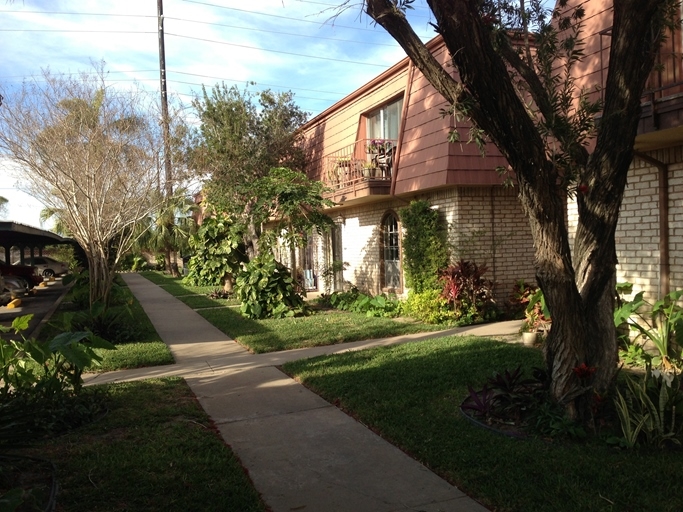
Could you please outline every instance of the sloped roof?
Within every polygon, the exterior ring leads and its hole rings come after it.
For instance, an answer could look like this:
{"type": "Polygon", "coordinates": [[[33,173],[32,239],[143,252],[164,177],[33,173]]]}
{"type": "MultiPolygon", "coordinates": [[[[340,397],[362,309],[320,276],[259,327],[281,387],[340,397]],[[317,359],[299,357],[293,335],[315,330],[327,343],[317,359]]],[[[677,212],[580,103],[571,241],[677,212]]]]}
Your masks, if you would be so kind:
{"type": "Polygon", "coordinates": [[[73,243],[72,239],[62,237],[52,232],[26,225],[10,221],[0,221],[0,246],[6,247],[19,246],[43,246],[56,244],[73,243]]]}

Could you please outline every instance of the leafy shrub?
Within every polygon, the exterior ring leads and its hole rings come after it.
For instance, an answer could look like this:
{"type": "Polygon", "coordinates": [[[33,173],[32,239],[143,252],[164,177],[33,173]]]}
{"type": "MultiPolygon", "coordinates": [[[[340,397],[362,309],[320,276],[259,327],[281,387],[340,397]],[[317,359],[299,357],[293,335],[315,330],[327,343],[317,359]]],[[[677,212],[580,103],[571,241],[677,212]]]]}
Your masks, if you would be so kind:
{"type": "Polygon", "coordinates": [[[293,316],[297,310],[302,310],[304,305],[303,297],[296,290],[290,271],[283,265],[275,260],[271,253],[265,253],[249,262],[238,275],[236,279],[236,291],[237,297],[241,302],[241,313],[246,317],[255,319],[266,318],[281,318],[287,316],[293,316]]]}
{"type": "Polygon", "coordinates": [[[418,293],[411,290],[403,304],[403,313],[423,323],[437,324],[455,320],[455,316],[446,299],[442,297],[440,292],[436,290],[428,290],[418,293]]]}
{"type": "Polygon", "coordinates": [[[330,295],[328,299],[331,306],[337,309],[346,311],[350,311],[351,307],[361,294],[357,288],[353,287],[351,290],[344,292],[335,292],[330,295]]]}
{"type": "MultiPolygon", "coordinates": [[[[77,309],[86,309],[90,307],[90,278],[88,270],[83,270],[79,272],[75,272],[64,276],[62,280],[63,285],[73,284],[67,296],[67,300],[73,303],[77,309]]],[[[118,275],[112,284],[108,300],[109,306],[124,305],[129,302],[131,297],[130,292],[127,287],[120,284],[122,281],[118,275]]]]}
{"type": "Polygon", "coordinates": [[[410,202],[408,207],[399,210],[402,226],[405,231],[402,244],[404,256],[404,267],[406,278],[406,284],[418,293],[429,290],[440,288],[438,278],[440,270],[448,265],[449,257],[446,227],[439,217],[438,211],[430,208],[430,204],[424,200],[410,202]]]}
{"type": "Polygon", "coordinates": [[[241,236],[232,220],[225,216],[218,216],[205,219],[195,235],[191,236],[188,241],[189,246],[194,252],[187,263],[188,273],[184,280],[188,284],[194,286],[222,286],[226,276],[234,275],[239,271],[240,265],[247,260],[244,250],[241,236]]]}
{"type": "Polygon", "coordinates": [[[140,254],[128,253],[121,260],[118,265],[118,270],[137,272],[146,269],[148,266],[147,260],[140,254]]]}
{"type": "Polygon", "coordinates": [[[537,286],[525,282],[523,279],[516,282],[508,299],[507,308],[507,313],[510,318],[521,319],[524,317],[525,311],[532,297],[538,288],[537,286]]]}
{"type": "Polygon", "coordinates": [[[127,303],[117,306],[105,307],[102,303],[96,302],[89,308],[84,310],[64,312],[49,324],[60,331],[87,331],[112,343],[118,344],[134,342],[139,338],[140,333],[136,325],[132,321],[133,315],[127,303]]]}
{"type": "Polygon", "coordinates": [[[401,313],[401,302],[395,298],[389,297],[385,295],[373,296],[361,293],[354,287],[351,291],[345,292],[336,292],[330,295],[329,300],[330,305],[337,309],[365,314],[369,317],[398,317],[401,313]]]}
{"type": "Polygon", "coordinates": [[[627,448],[632,448],[638,445],[665,447],[671,445],[681,445],[683,434],[683,391],[680,375],[675,371],[662,371],[652,368],[648,365],[644,376],[628,377],[626,381],[626,388],[622,391],[617,389],[617,395],[614,400],[623,434],[622,438],[618,440],[620,445],[627,448]]]}
{"type": "Polygon", "coordinates": [[[487,266],[479,266],[475,263],[461,259],[458,263],[450,266],[441,272],[440,281],[443,287],[442,295],[453,309],[456,319],[462,324],[493,320],[498,317],[498,311],[493,297],[492,282],[483,278],[483,276],[487,270],[487,266]]]}
{"type": "Polygon", "coordinates": [[[540,288],[536,288],[533,293],[529,298],[525,311],[525,320],[521,328],[522,332],[545,332],[549,330],[552,321],[549,309],[545,300],[544,294],[540,288]]]}
{"type": "MultiPolygon", "coordinates": [[[[47,342],[40,342],[33,339],[7,340],[0,339],[0,406],[9,415],[0,417],[0,433],[8,434],[7,438],[0,437],[0,446],[11,442],[12,437],[9,426],[5,421],[20,422],[20,426],[15,424],[13,429],[24,428],[34,432],[62,430],[65,426],[77,424],[83,416],[90,416],[94,409],[100,410],[98,405],[76,398],[82,392],[82,373],[84,368],[101,362],[101,357],[94,349],[114,349],[114,346],[88,332],[62,332],[47,342]]],[[[28,328],[32,314],[14,319],[11,329],[0,325],[0,332],[8,332],[12,330],[17,334],[28,328]]]]}
{"type": "MultiPolygon", "coordinates": [[[[643,298],[643,291],[636,294],[632,301],[621,301],[621,305],[617,308],[614,314],[614,321],[617,328],[625,324],[633,331],[638,332],[634,340],[630,340],[627,334],[622,336],[621,340],[627,346],[633,344],[643,345],[648,341],[657,349],[658,353],[651,361],[654,366],[662,365],[666,368],[670,368],[672,359],[677,359],[680,355],[678,351],[683,345],[683,308],[677,303],[683,296],[683,290],[679,290],[670,293],[661,299],[652,304],[643,298]]],[[[630,292],[631,286],[627,284],[619,286],[619,292],[630,292]]]]}
{"type": "Polygon", "coordinates": [[[461,408],[465,413],[497,428],[506,429],[514,425],[514,430],[505,430],[512,435],[522,435],[523,431],[550,437],[586,438],[586,431],[578,424],[566,418],[562,406],[552,400],[549,393],[549,379],[545,370],[533,367],[532,378],[525,378],[520,365],[515,369],[496,373],[490,377],[480,390],[475,390],[472,386],[468,386],[469,396],[463,401],[461,408]]]}
{"type": "Polygon", "coordinates": [[[165,254],[161,253],[157,253],[156,255],[155,253],[155,262],[154,266],[155,270],[162,271],[168,270],[166,268],[165,254]]]}

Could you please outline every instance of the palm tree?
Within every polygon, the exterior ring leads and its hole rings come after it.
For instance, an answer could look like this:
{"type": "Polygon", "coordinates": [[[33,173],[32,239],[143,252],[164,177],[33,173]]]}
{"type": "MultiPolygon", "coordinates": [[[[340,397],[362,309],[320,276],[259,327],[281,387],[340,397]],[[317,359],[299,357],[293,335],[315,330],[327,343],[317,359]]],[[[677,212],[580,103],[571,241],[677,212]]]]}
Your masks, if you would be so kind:
{"type": "Polygon", "coordinates": [[[138,239],[136,246],[142,250],[150,250],[156,252],[163,252],[167,269],[174,277],[178,277],[177,261],[172,261],[171,256],[183,251],[188,248],[187,241],[195,228],[195,224],[192,214],[197,208],[193,201],[181,191],[176,192],[162,207],[145,222],[140,224],[144,231],[138,239]]]}

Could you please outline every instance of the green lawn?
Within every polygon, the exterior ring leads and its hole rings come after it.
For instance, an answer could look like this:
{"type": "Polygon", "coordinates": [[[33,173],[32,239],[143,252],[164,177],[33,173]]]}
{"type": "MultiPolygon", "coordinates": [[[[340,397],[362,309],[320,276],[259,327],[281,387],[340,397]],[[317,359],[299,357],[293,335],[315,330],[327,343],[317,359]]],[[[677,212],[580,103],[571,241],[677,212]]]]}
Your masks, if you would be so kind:
{"type": "MultiPolygon", "coordinates": [[[[117,350],[98,350],[103,359],[101,366],[94,366],[86,370],[96,372],[173,364],[174,360],[170,351],[167,346],[161,339],[142,307],[121,280],[120,285],[116,292],[120,301],[125,303],[132,316],[124,314],[121,321],[116,324],[112,330],[116,333],[122,330],[128,331],[133,341],[122,343],[115,343],[117,350]]],[[[50,339],[65,329],[64,315],[72,314],[78,310],[70,303],[68,294],[66,299],[40,333],[39,338],[43,340],[50,339]]],[[[113,306],[114,310],[121,310],[124,306],[113,306]]]]}
{"type": "Polygon", "coordinates": [[[239,305],[239,301],[233,298],[227,299],[210,298],[207,295],[221,288],[217,286],[190,286],[182,283],[182,278],[174,278],[169,275],[154,271],[146,271],[139,273],[143,276],[183,302],[193,309],[212,308],[239,305]]]}
{"type": "Polygon", "coordinates": [[[396,445],[485,505],[498,511],[678,511],[683,510],[683,494],[680,490],[680,476],[683,472],[682,451],[625,451],[611,447],[599,439],[573,443],[532,439],[520,441],[474,426],[462,416],[458,406],[466,395],[468,384],[478,387],[495,372],[506,368],[542,366],[541,354],[537,350],[475,337],[449,337],[441,339],[298,361],[286,364],[284,369],[331,403],[335,403],[396,445]]]}
{"type": "Polygon", "coordinates": [[[239,306],[240,302],[236,299],[213,299],[205,295],[185,295],[176,297],[193,309],[211,308],[233,306],[239,306]]]}
{"type": "Polygon", "coordinates": [[[256,320],[247,319],[240,314],[237,308],[198,310],[198,312],[216,327],[256,353],[261,353],[335,344],[353,341],[397,336],[406,334],[440,330],[445,327],[415,323],[409,323],[386,318],[370,318],[362,314],[337,311],[328,311],[318,312],[309,316],[293,318],[256,320]]]}
{"type": "Polygon", "coordinates": [[[360,314],[338,311],[320,311],[305,317],[279,319],[253,320],[245,318],[241,315],[238,308],[219,307],[240,304],[236,299],[214,299],[192,294],[212,292],[216,287],[191,287],[183,285],[180,280],[157,272],[141,272],[142,275],[186,303],[219,329],[256,353],[261,353],[335,344],[362,340],[397,336],[408,334],[442,330],[446,327],[404,321],[386,318],[370,318],[360,314]]]}
{"type": "Polygon", "coordinates": [[[89,369],[92,371],[107,371],[173,364],[175,362],[167,345],[163,342],[140,304],[131,294],[129,308],[132,314],[131,323],[135,328],[136,334],[134,342],[117,344],[117,351],[105,350],[100,352],[103,358],[101,366],[89,369]]]}
{"type": "Polygon", "coordinates": [[[110,385],[109,413],[96,422],[56,438],[38,442],[34,447],[18,452],[54,461],[56,466],[59,489],[57,510],[68,512],[202,511],[217,510],[248,512],[265,511],[265,507],[246,473],[234,455],[221,439],[214,426],[182,379],[159,379],[110,385]]]}
{"type": "Polygon", "coordinates": [[[182,277],[175,278],[169,275],[154,271],[145,271],[140,273],[140,275],[160,286],[165,290],[172,295],[177,296],[201,294],[207,294],[221,288],[218,286],[191,286],[183,284],[182,277]]]}

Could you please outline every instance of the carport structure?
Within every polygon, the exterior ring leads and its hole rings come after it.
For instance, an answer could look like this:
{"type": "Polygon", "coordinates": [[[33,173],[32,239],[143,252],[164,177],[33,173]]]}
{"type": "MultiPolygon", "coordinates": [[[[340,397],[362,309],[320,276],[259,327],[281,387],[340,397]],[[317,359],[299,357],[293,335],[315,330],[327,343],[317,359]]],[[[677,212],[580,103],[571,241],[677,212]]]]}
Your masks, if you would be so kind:
{"type": "Polygon", "coordinates": [[[59,244],[69,244],[76,245],[75,241],[69,238],[62,237],[52,232],[10,221],[0,221],[0,245],[4,250],[4,261],[10,263],[11,250],[14,246],[20,250],[20,263],[23,264],[26,257],[25,250],[29,249],[29,257],[42,256],[42,251],[45,246],[59,244]]]}

